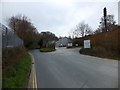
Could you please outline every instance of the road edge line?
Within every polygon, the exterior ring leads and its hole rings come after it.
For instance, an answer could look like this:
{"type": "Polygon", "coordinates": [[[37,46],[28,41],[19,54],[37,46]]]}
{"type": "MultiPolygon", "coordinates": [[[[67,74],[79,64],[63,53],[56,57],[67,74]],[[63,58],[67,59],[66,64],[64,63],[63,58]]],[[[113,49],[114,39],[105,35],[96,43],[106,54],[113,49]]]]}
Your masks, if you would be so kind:
{"type": "Polygon", "coordinates": [[[37,90],[37,81],[36,77],[35,64],[35,60],[33,55],[29,52],[28,52],[32,59],[32,66],[31,71],[32,69],[31,73],[32,75],[31,79],[32,77],[32,81],[30,85],[31,85],[31,87],[36,89],[37,90]]]}

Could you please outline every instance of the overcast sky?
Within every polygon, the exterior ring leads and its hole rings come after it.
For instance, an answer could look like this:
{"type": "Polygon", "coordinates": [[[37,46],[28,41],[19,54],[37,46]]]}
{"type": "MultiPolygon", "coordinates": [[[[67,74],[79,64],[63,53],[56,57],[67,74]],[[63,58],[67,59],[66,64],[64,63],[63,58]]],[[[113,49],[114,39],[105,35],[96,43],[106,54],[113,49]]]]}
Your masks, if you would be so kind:
{"type": "Polygon", "coordinates": [[[83,21],[91,26],[94,31],[98,26],[100,21],[100,19],[103,14],[103,8],[106,7],[107,7],[107,13],[115,16],[115,20],[118,24],[118,1],[120,0],[113,0],[115,2],[110,2],[111,0],[106,0],[108,1],[104,2],[105,0],[102,1],[96,0],[96,2],[89,1],[73,0],[39,0],[41,1],[36,0],[32,0],[26,1],[28,0],[21,1],[23,0],[18,0],[18,2],[16,2],[13,0],[4,0],[4,2],[0,3],[1,5],[2,3],[2,15],[0,19],[0,23],[1,22],[6,25],[7,25],[7,19],[13,16],[20,14],[27,16],[31,21],[37,29],[40,32],[44,31],[48,31],[52,32],[58,36],[68,36],[78,23],[83,21]]]}

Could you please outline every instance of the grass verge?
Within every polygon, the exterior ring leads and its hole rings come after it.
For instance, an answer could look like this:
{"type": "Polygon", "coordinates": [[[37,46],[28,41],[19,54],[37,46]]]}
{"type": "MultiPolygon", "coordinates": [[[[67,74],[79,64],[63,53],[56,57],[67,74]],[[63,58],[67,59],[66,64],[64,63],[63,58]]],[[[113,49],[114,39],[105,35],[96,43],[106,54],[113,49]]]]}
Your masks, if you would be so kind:
{"type": "Polygon", "coordinates": [[[81,48],[79,52],[81,53],[79,54],[83,54],[97,57],[106,58],[111,59],[120,60],[120,56],[119,56],[118,52],[107,50],[104,48],[99,47],[97,48],[81,48]]]}
{"type": "Polygon", "coordinates": [[[40,52],[51,52],[56,50],[57,49],[49,48],[42,48],[41,47],[40,52]]]}
{"type": "Polygon", "coordinates": [[[75,48],[82,48],[82,46],[73,46],[69,47],[65,47],[68,49],[75,48]]]}
{"type": "MultiPolygon", "coordinates": [[[[10,61],[14,61],[12,62],[12,66],[11,64],[7,66],[6,65],[6,69],[4,65],[3,73],[2,84],[2,88],[26,88],[28,83],[29,76],[31,67],[31,58],[29,54],[27,53],[28,52],[23,50],[24,52],[25,53],[21,52],[23,54],[18,58],[16,58],[16,62],[13,62],[15,61],[10,59],[10,61]]],[[[16,48],[15,51],[12,52],[17,52],[19,51],[16,51],[16,48]]],[[[15,54],[14,57],[16,57],[16,54],[14,53],[15,54]]]]}

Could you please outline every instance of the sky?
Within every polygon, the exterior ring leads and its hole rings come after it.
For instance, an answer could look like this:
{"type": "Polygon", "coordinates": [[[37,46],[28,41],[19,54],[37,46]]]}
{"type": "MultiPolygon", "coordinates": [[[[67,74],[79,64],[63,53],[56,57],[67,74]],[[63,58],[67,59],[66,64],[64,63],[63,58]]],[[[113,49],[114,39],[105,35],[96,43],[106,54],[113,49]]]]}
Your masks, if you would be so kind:
{"type": "Polygon", "coordinates": [[[118,23],[120,26],[120,2],[119,0],[118,9],[118,23]]]}
{"type": "Polygon", "coordinates": [[[19,14],[27,16],[31,21],[36,28],[37,28],[38,32],[49,31],[53,33],[57,36],[59,37],[62,36],[67,36],[71,35],[71,33],[75,28],[77,24],[81,22],[85,22],[87,24],[94,30],[99,27],[98,26],[100,21],[100,19],[103,15],[103,8],[106,7],[107,9],[107,14],[111,14],[114,15],[115,19],[115,20],[118,24],[118,1],[120,0],[99,0],[93,1],[89,0],[16,0],[18,1],[12,0],[5,0],[0,3],[0,10],[2,14],[0,16],[0,22],[6,25],[8,25],[7,19],[8,20],[11,16],[15,16],[19,14]]]}

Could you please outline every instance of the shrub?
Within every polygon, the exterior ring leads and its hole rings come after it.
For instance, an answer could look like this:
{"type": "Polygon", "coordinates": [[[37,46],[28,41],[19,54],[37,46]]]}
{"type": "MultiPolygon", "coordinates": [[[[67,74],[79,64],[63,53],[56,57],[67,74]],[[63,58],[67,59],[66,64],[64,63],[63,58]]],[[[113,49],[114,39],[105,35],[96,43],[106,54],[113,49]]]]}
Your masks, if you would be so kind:
{"type": "Polygon", "coordinates": [[[28,77],[30,72],[31,66],[31,60],[30,56],[27,52],[27,50],[23,47],[16,47],[18,48],[14,48],[4,49],[3,52],[3,60],[2,64],[3,64],[2,72],[3,70],[2,77],[3,75],[2,80],[3,84],[2,85],[3,88],[24,88],[26,87],[26,83],[28,83],[27,80],[28,82],[28,77]]]}
{"type": "Polygon", "coordinates": [[[13,48],[8,48],[2,49],[2,67],[3,69],[11,66],[17,63],[19,59],[20,58],[25,54],[27,50],[23,47],[17,47],[13,48]]]}

